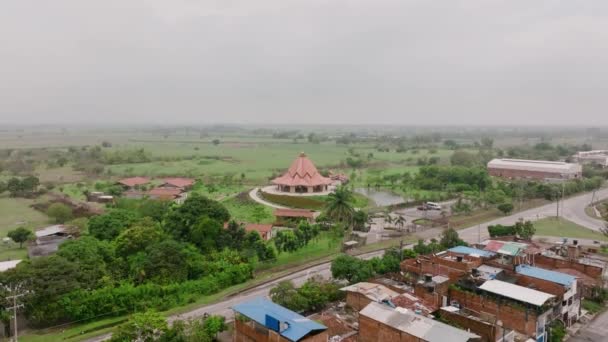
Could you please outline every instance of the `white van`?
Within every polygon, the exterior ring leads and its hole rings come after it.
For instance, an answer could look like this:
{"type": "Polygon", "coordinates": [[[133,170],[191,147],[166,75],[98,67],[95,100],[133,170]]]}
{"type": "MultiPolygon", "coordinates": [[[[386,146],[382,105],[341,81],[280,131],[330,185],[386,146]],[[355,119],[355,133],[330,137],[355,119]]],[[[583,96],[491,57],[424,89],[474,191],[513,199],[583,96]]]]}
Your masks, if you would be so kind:
{"type": "Polygon", "coordinates": [[[442,208],[440,204],[433,202],[426,202],[425,207],[426,205],[427,210],[442,210],[442,208]]]}

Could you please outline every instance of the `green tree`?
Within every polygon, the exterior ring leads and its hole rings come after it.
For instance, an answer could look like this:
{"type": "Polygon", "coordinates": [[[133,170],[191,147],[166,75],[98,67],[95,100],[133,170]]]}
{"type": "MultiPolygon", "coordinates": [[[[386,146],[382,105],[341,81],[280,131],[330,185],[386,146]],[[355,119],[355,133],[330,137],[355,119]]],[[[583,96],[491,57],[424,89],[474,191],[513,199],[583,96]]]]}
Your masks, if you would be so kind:
{"type": "Polygon", "coordinates": [[[137,215],[132,211],[121,209],[111,209],[109,212],[90,218],[88,225],[90,234],[95,237],[102,240],[111,240],[118,236],[121,232],[134,224],[138,219],[137,215]]]}
{"type": "Polygon", "coordinates": [[[117,256],[126,257],[141,251],[144,251],[147,247],[164,240],[166,236],[163,230],[150,218],[146,218],[125,230],[118,235],[114,241],[117,256]]]}
{"type": "Polygon", "coordinates": [[[29,230],[23,227],[19,227],[18,229],[12,230],[7,233],[7,236],[13,240],[15,242],[20,244],[20,248],[23,248],[23,243],[29,240],[34,237],[34,234],[29,230]]]}
{"type": "Polygon", "coordinates": [[[227,330],[228,326],[225,322],[225,317],[217,315],[212,315],[204,320],[203,329],[206,335],[214,339],[216,338],[218,334],[226,330],[227,330]]]}
{"type": "Polygon", "coordinates": [[[328,217],[337,222],[344,224],[349,228],[352,224],[354,213],[353,203],[354,199],[352,192],[347,188],[343,186],[340,186],[332,193],[328,195],[325,210],[328,217]]]}
{"type": "Polygon", "coordinates": [[[196,225],[192,227],[190,234],[189,241],[193,243],[204,253],[208,253],[213,250],[217,250],[226,243],[222,238],[225,234],[222,223],[208,217],[202,217],[196,225]]]}
{"type": "Polygon", "coordinates": [[[269,294],[272,301],[293,311],[300,312],[304,311],[308,306],[307,299],[298,293],[293,283],[289,280],[285,280],[280,282],[274,287],[270,290],[269,294]]]}
{"type": "Polygon", "coordinates": [[[222,204],[218,202],[197,194],[192,194],[186,199],[182,205],[175,208],[168,213],[164,223],[164,228],[168,233],[173,235],[177,240],[187,240],[194,226],[198,225],[203,217],[206,217],[221,223],[227,222],[231,219],[228,210],[222,204]]]}
{"type": "Polygon", "coordinates": [[[498,205],[497,208],[505,215],[507,215],[513,211],[514,207],[512,203],[506,202],[498,205]]]}
{"type": "Polygon", "coordinates": [[[440,244],[443,248],[448,249],[457,246],[464,245],[468,245],[461,239],[460,239],[458,234],[453,228],[449,228],[445,230],[444,230],[441,235],[440,244]]]}
{"type": "Polygon", "coordinates": [[[475,165],[478,163],[478,159],[477,155],[462,150],[458,150],[454,152],[450,158],[451,165],[458,166],[463,166],[470,167],[475,165]]]}
{"type": "Polygon", "coordinates": [[[528,220],[527,221],[523,221],[519,220],[514,226],[516,234],[522,239],[526,240],[530,240],[535,233],[535,228],[532,222],[528,220]]]}
{"type": "Polygon", "coordinates": [[[72,219],[72,208],[66,204],[57,202],[50,205],[47,210],[47,215],[55,220],[56,223],[62,224],[72,219]]]}
{"type": "Polygon", "coordinates": [[[40,183],[38,178],[34,176],[28,176],[21,181],[23,190],[29,192],[35,192],[37,189],[40,183]]]}
{"type": "Polygon", "coordinates": [[[160,341],[162,337],[168,330],[168,325],[166,319],[159,313],[152,310],[141,313],[136,313],[132,315],[127,323],[120,326],[118,330],[112,337],[111,341],[116,342],[129,342],[133,341],[142,342],[147,342],[160,341]]]}
{"type": "Polygon", "coordinates": [[[218,139],[213,139],[212,141],[213,145],[217,146],[218,145],[220,144],[220,140],[218,139]]]}
{"type": "Polygon", "coordinates": [[[353,229],[362,231],[366,231],[366,226],[368,219],[368,214],[362,210],[356,210],[353,216],[353,229]]]}
{"type": "Polygon", "coordinates": [[[300,242],[294,231],[290,230],[282,230],[277,233],[274,242],[276,247],[279,252],[292,252],[297,250],[300,246],[300,242]]]}

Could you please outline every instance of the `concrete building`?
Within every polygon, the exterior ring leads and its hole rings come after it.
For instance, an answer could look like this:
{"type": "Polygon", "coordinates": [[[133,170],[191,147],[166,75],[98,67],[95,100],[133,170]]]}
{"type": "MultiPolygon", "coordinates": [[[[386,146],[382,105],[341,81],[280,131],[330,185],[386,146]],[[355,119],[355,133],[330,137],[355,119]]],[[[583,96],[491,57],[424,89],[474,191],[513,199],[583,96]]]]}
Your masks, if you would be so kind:
{"type": "Polygon", "coordinates": [[[358,312],[372,302],[385,303],[390,303],[392,300],[400,295],[399,293],[379,284],[365,282],[361,282],[343,288],[340,290],[346,292],[346,304],[358,312]]]}
{"type": "Polygon", "coordinates": [[[395,342],[442,342],[446,341],[455,342],[459,342],[480,341],[480,336],[415,313],[410,310],[399,308],[392,308],[388,305],[372,302],[363,309],[359,314],[359,342],[366,342],[388,341],[395,342]]]}
{"type": "Polygon", "coordinates": [[[572,158],[581,164],[593,164],[598,165],[602,167],[608,167],[608,150],[595,150],[591,151],[581,151],[574,155],[572,158]]]}
{"type": "Polygon", "coordinates": [[[328,340],[327,327],[261,297],[257,297],[245,302],[241,303],[232,307],[235,314],[235,321],[234,342],[295,342],[299,341],[308,342],[325,342],[328,340]]]}
{"type": "Polygon", "coordinates": [[[577,164],[553,161],[532,160],[510,159],[492,159],[487,165],[488,173],[492,176],[514,179],[556,180],[561,180],[578,179],[582,177],[582,166],[577,164]]]}

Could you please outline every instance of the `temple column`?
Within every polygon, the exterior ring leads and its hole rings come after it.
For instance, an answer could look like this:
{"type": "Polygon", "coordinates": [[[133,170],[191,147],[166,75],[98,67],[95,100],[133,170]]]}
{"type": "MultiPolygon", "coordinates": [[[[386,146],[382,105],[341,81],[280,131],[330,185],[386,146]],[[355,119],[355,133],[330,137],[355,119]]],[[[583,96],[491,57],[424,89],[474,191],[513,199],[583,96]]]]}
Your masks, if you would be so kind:
{"type": "Polygon", "coordinates": [[[312,186],[308,186],[307,188],[307,192],[309,193],[313,193],[314,191],[314,187],[312,186]]]}
{"type": "Polygon", "coordinates": [[[290,186],[289,189],[290,191],[288,192],[295,193],[296,187],[294,186],[290,186]]]}

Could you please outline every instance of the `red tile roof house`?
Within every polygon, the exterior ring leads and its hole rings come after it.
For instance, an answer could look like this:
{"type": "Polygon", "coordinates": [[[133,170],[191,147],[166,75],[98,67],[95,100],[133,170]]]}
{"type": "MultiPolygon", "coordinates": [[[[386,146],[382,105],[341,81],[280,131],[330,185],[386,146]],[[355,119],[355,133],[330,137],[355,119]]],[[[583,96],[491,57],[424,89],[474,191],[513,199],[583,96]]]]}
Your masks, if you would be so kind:
{"type": "Polygon", "coordinates": [[[189,178],[182,178],[179,177],[175,178],[168,178],[164,179],[162,185],[159,186],[162,188],[179,188],[184,190],[188,190],[191,189],[195,182],[195,179],[189,178]]]}
{"type": "Polygon", "coordinates": [[[150,179],[146,177],[130,177],[132,178],[127,178],[119,180],[117,183],[127,188],[131,189],[137,186],[139,186],[147,184],[150,182],[150,179]]]}
{"type": "Polygon", "coordinates": [[[310,159],[302,152],[296,160],[291,165],[287,172],[281,176],[272,180],[273,184],[277,185],[277,189],[282,192],[295,193],[305,193],[322,192],[328,190],[328,186],[332,184],[332,180],[321,175],[310,159]]]}
{"type": "MultiPolygon", "coordinates": [[[[253,231],[257,231],[260,235],[262,239],[266,241],[270,240],[273,236],[272,235],[272,231],[273,225],[271,224],[266,224],[244,223],[239,223],[246,231],[247,232],[253,231]]],[[[229,224],[227,221],[225,224],[224,222],[224,229],[227,229],[229,224]]]]}

